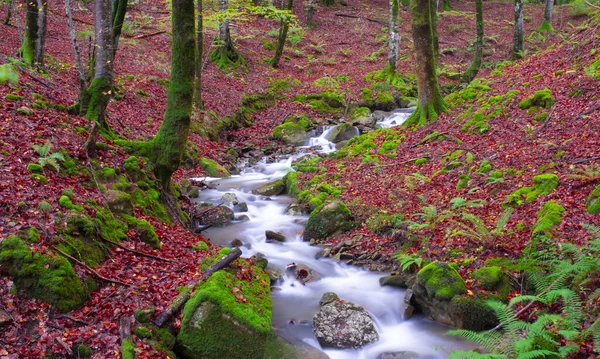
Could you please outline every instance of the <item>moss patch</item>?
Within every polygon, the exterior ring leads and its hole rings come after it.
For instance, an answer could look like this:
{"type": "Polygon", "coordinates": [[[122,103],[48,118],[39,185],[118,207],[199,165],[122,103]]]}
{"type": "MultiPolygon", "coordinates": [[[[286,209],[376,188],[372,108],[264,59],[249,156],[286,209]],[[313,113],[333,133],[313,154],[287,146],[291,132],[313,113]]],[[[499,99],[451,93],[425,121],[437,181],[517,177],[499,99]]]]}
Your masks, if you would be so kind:
{"type": "Polygon", "coordinates": [[[531,96],[526,99],[522,100],[518,105],[520,109],[528,109],[534,106],[545,108],[549,108],[555,103],[555,99],[552,97],[552,93],[550,89],[546,88],[536,92],[531,96]]]}
{"type": "Polygon", "coordinates": [[[600,201],[598,201],[600,198],[600,185],[599,185],[590,193],[586,201],[585,207],[589,214],[600,214],[600,201]]]}
{"type": "Polygon", "coordinates": [[[509,204],[514,204],[519,205],[523,203],[523,196],[526,202],[532,202],[540,196],[549,194],[558,186],[559,182],[558,176],[554,174],[544,174],[533,177],[533,186],[522,188],[508,195],[505,201],[509,204]]]}
{"type": "Polygon", "coordinates": [[[220,178],[229,177],[230,175],[228,171],[225,168],[214,161],[207,158],[200,158],[200,164],[203,169],[209,177],[216,177],[220,178]]]}
{"type": "Polygon", "coordinates": [[[282,179],[285,185],[287,194],[294,197],[297,197],[300,192],[300,190],[298,184],[297,173],[295,172],[288,172],[282,179]]]}
{"type": "Polygon", "coordinates": [[[561,205],[554,201],[547,201],[544,205],[540,211],[539,210],[537,221],[532,232],[532,235],[536,235],[541,234],[541,235],[550,234],[553,228],[558,225],[562,222],[562,216],[565,210],[561,205]]]}
{"type": "Polygon", "coordinates": [[[475,270],[472,274],[472,276],[475,280],[475,284],[481,289],[489,291],[498,291],[502,299],[506,299],[507,296],[510,290],[510,282],[507,275],[505,273],[500,267],[496,266],[489,266],[491,267],[486,267],[475,270]]]}
{"type": "Polygon", "coordinates": [[[417,275],[417,279],[426,289],[428,295],[439,300],[445,300],[447,301],[458,295],[467,294],[467,289],[466,284],[456,269],[447,263],[443,262],[435,262],[426,266],[419,271],[417,275]]]}

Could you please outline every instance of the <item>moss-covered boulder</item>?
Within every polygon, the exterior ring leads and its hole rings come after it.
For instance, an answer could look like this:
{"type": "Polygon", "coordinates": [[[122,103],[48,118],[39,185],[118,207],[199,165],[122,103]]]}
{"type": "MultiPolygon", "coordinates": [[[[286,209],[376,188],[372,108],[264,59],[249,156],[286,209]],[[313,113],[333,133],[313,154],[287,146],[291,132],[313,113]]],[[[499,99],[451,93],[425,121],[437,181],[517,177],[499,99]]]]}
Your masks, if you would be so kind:
{"type": "Polygon", "coordinates": [[[212,160],[207,158],[200,158],[200,164],[202,168],[206,173],[210,177],[224,178],[230,176],[229,172],[224,167],[212,160]]]}
{"type": "Polygon", "coordinates": [[[300,116],[291,116],[286,118],[283,124],[275,127],[272,134],[273,138],[279,139],[288,144],[301,145],[309,138],[307,131],[313,127],[312,121],[305,115],[300,116]]]}
{"type": "Polygon", "coordinates": [[[55,307],[62,312],[67,312],[81,306],[86,299],[87,295],[84,285],[73,269],[71,265],[65,258],[33,252],[18,236],[10,236],[0,243],[0,264],[12,279],[19,290],[23,290],[32,297],[38,298],[55,307]]]}
{"type": "Polygon", "coordinates": [[[304,240],[307,241],[322,239],[334,234],[335,233],[350,229],[351,225],[351,213],[347,206],[342,202],[338,200],[334,200],[318,207],[311,213],[304,232],[304,240]]]}
{"type": "Polygon", "coordinates": [[[176,349],[179,354],[186,358],[196,359],[221,358],[265,358],[268,340],[271,334],[271,303],[269,283],[269,279],[262,269],[250,265],[247,261],[240,259],[236,262],[240,265],[236,270],[224,270],[214,273],[208,280],[197,287],[195,293],[184,307],[181,329],[177,337],[176,349]],[[237,280],[235,272],[242,270],[251,277],[246,280],[237,280]]]}
{"type": "Polygon", "coordinates": [[[586,201],[585,207],[589,214],[600,214],[600,201],[598,201],[600,198],[600,185],[599,185],[591,192],[586,201]]]}
{"type": "Polygon", "coordinates": [[[559,184],[559,179],[557,175],[549,173],[532,177],[533,186],[525,187],[519,189],[508,195],[506,201],[508,204],[519,205],[523,203],[523,197],[526,202],[533,202],[540,196],[550,194],[559,184]]]}
{"type": "Polygon", "coordinates": [[[452,325],[458,328],[466,329],[474,331],[481,331],[490,329],[497,325],[498,321],[494,311],[482,300],[478,298],[465,295],[453,297],[448,308],[448,312],[449,316],[452,320],[452,325]]]}
{"type": "Polygon", "coordinates": [[[510,280],[502,268],[495,266],[491,266],[489,267],[485,267],[475,270],[472,274],[472,276],[475,280],[475,286],[480,289],[487,291],[495,291],[499,293],[501,299],[506,299],[511,289],[510,280]]]}
{"type": "Polygon", "coordinates": [[[294,197],[297,197],[300,192],[299,186],[298,183],[297,173],[295,172],[288,172],[282,179],[285,185],[285,189],[287,194],[294,197]]]}
{"type": "Polygon", "coordinates": [[[342,123],[331,130],[327,136],[327,140],[334,143],[337,143],[349,140],[350,139],[359,135],[359,129],[347,123],[342,123]]]}
{"type": "Polygon", "coordinates": [[[118,191],[109,191],[106,202],[106,206],[114,213],[119,214],[124,213],[122,214],[133,215],[133,206],[132,199],[130,195],[124,192],[118,191]]]}
{"type": "Polygon", "coordinates": [[[252,191],[255,194],[257,194],[265,196],[272,196],[279,195],[285,192],[286,188],[285,182],[282,180],[278,180],[266,184],[252,191]]]}

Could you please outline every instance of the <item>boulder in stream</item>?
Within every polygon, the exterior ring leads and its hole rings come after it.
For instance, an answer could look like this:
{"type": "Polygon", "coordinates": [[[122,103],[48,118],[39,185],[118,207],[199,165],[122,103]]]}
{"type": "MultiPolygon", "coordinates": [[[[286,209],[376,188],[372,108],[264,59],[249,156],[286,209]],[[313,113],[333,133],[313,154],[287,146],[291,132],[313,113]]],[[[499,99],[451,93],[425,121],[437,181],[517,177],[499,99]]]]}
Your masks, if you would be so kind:
{"type": "Polygon", "coordinates": [[[338,200],[333,200],[314,210],[310,216],[305,229],[303,238],[306,241],[321,239],[325,238],[337,232],[340,232],[349,229],[351,225],[350,221],[351,217],[351,213],[345,204],[338,200]]]}
{"type": "Polygon", "coordinates": [[[284,182],[282,180],[278,180],[266,184],[252,191],[252,193],[261,195],[266,196],[273,196],[281,194],[285,191],[286,187],[284,182]]]}
{"type": "Polygon", "coordinates": [[[213,208],[207,211],[210,207],[214,206],[211,204],[201,203],[197,205],[197,213],[200,213],[194,217],[194,220],[198,221],[200,225],[207,226],[207,225],[218,226],[224,226],[230,223],[234,218],[234,212],[229,207],[221,205],[213,208]]]}
{"type": "Polygon", "coordinates": [[[347,349],[352,348],[356,349],[379,340],[379,336],[376,330],[372,319],[368,312],[360,306],[347,301],[341,300],[330,293],[326,293],[321,300],[323,304],[313,318],[313,332],[321,346],[343,349],[347,349]]]}
{"type": "Polygon", "coordinates": [[[239,204],[238,203],[238,199],[235,193],[226,193],[222,196],[221,201],[224,203],[231,203],[235,205],[239,204]]]}
{"type": "Polygon", "coordinates": [[[248,206],[246,202],[241,202],[234,206],[234,208],[239,212],[247,212],[248,210],[248,206]]]}
{"type": "Polygon", "coordinates": [[[353,126],[348,123],[343,123],[332,129],[330,133],[327,136],[327,140],[334,143],[338,143],[344,141],[346,141],[356,136],[358,136],[359,132],[357,128],[353,126]]]}
{"type": "Polygon", "coordinates": [[[266,230],[265,233],[267,241],[272,241],[285,242],[286,240],[286,236],[279,232],[272,231],[270,230],[266,230]]]}

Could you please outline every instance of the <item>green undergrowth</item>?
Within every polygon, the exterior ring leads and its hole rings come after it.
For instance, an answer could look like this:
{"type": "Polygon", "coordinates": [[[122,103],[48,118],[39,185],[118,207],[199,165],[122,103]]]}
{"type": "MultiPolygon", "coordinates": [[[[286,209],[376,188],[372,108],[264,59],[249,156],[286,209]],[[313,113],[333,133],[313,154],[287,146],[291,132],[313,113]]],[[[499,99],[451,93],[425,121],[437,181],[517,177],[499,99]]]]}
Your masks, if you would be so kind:
{"type": "Polygon", "coordinates": [[[525,187],[519,189],[510,194],[506,198],[505,203],[509,205],[519,205],[523,204],[523,201],[528,202],[533,202],[540,196],[546,195],[552,192],[559,184],[559,179],[557,175],[549,173],[536,176],[533,177],[533,186],[525,187]]]}
{"type": "Polygon", "coordinates": [[[549,109],[555,103],[555,99],[552,97],[552,93],[550,89],[546,88],[533,93],[534,94],[518,103],[518,107],[523,110],[529,109],[533,107],[544,108],[549,109]]]}
{"type": "Polygon", "coordinates": [[[321,92],[322,93],[318,93],[303,95],[298,95],[294,97],[294,101],[301,103],[306,103],[319,113],[326,113],[335,114],[340,112],[343,108],[345,104],[344,94],[340,92],[333,89],[328,89],[321,92]]]}

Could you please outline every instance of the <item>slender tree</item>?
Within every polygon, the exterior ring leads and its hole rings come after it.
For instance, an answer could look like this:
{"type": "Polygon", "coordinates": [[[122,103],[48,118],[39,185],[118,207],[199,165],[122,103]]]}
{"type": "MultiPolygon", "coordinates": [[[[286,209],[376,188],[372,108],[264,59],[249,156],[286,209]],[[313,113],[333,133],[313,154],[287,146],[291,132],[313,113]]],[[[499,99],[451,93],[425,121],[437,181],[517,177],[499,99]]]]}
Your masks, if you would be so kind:
{"type": "Polygon", "coordinates": [[[515,20],[514,35],[513,44],[512,59],[515,60],[521,58],[523,53],[524,24],[523,15],[523,0],[515,0],[515,6],[514,10],[515,20]]]}
{"type": "Polygon", "coordinates": [[[435,41],[437,30],[435,26],[436,6],[435,0],[411,0],[409,5],[411,17],[411,24],[414,44],[415,64],[417,76],[418,94],[418,102],[416,110],[406,121],[404,126],[422,126],[437,119],[438,114],[446,111],[446,107],[440,92],[437,75],[437,63],[435,47],[435,41]]]}
{"type": "Polygon", "coordinates": [[[399,0],[390,0],[389,3],[390,8],[389,11],[389,47],[388,52],[387,63],[386,67],[389,73],[395,74],[397,70],[397,65],[399,50],[400,41],[399,32],[399,0]]]}
{"type": "Polygon", "coordinates": [[[20,49],[20,53],[26,63],[29,65],[43,66],[43,60],[47,11],[47,4],[46,0],[27,0],[26,7],[26,21],[22,44],[20,49]]]}
{"type": "Polygon", "coordinates": [[[219,0],[219,8],[224,17],[219,26],[219,37],[217,49],[210,54],[210,60],[221,69],[229,67],[236,67],[244,62],[243,58],[240,56],[235,48],[231,39],[229,23],[229,19],[227,15],[228,7],[228,0],[219,0]]]}
{"type": "Polygon", "coordinates": [[[552,24],[552,20],[554,1],[556,0],[546,0],[544,15],[544,19],[542,23],[538,29],[539,31],[548,32],[553,32],[555,31],[552,24]]]}
{"type": "MultiPolygon", "coordinates": [[[[85,92],[86,88],[86,78],[85,71],[81,57],[81,55],[76,37],[76,33],[73,22],[71,6],[70,0],[65,0],[65,10],[69,31],[69,35],[71,39],[73,45],[74,53],[75,53],[78,72],[78,76],[80,88],[80,97],[85,92]]],[[[81,101],[81,98],[78,100],[81,101]]]]}
{"type": "Polygon", "coordinates": [[[10,23],[11,18],[14,5],[14,0],[8,0],[7,5],[7,11],[6,16],[3,22],[4,25],[9,25],[10,23]]]}
{"type": "Polygon", "coordinates": [[[202,97],[202,76],[201,76],[203,60],[203,7],[202,0],[197,0],[197,11],[196,18],[197,20],[196,37],[195,70],[194,95],[194,103],[196,107],[201,109],[203,108],[202,97]]]}
{"type": "Polygon", "coordinates": [[[471,64],[465,72],[462,77],[463,82],[470,82],[476,77],[479,70],[481,66],[483,53],[484,28],[482,0],[475,0],[476,12],[476,34],[475,50],[473,59],[471,64]]]}
{"type": "Polygon", "coordinates": [[[37,0],[37,6],[39,13],[37,18],[38,26],[38,33],[36,38],[35,51],[35,56],[34,61],[39,67],[43,67],[44,60],[44,56],[46,33],[47,15],[48,9],[47,4],[47,0],[37,0]]]}
{"type": "Polygon", "coordinates": [[[277,48],[275,53],[272,59],[271,64],[272,67],[277,68],[278,64],[283,52],[284,45],[286,40],[292,13],[293,5],[293,0],[287,0],[287,9],[288,13],[282,14],[280,25],[277,48]]]}
{"type": "Polygon", "coordinates": [[[313,29],[317,27],[314,17],[315,0],[308,0],[307,5],[307,17],[306,24],[308,28],[313,29]]]}

